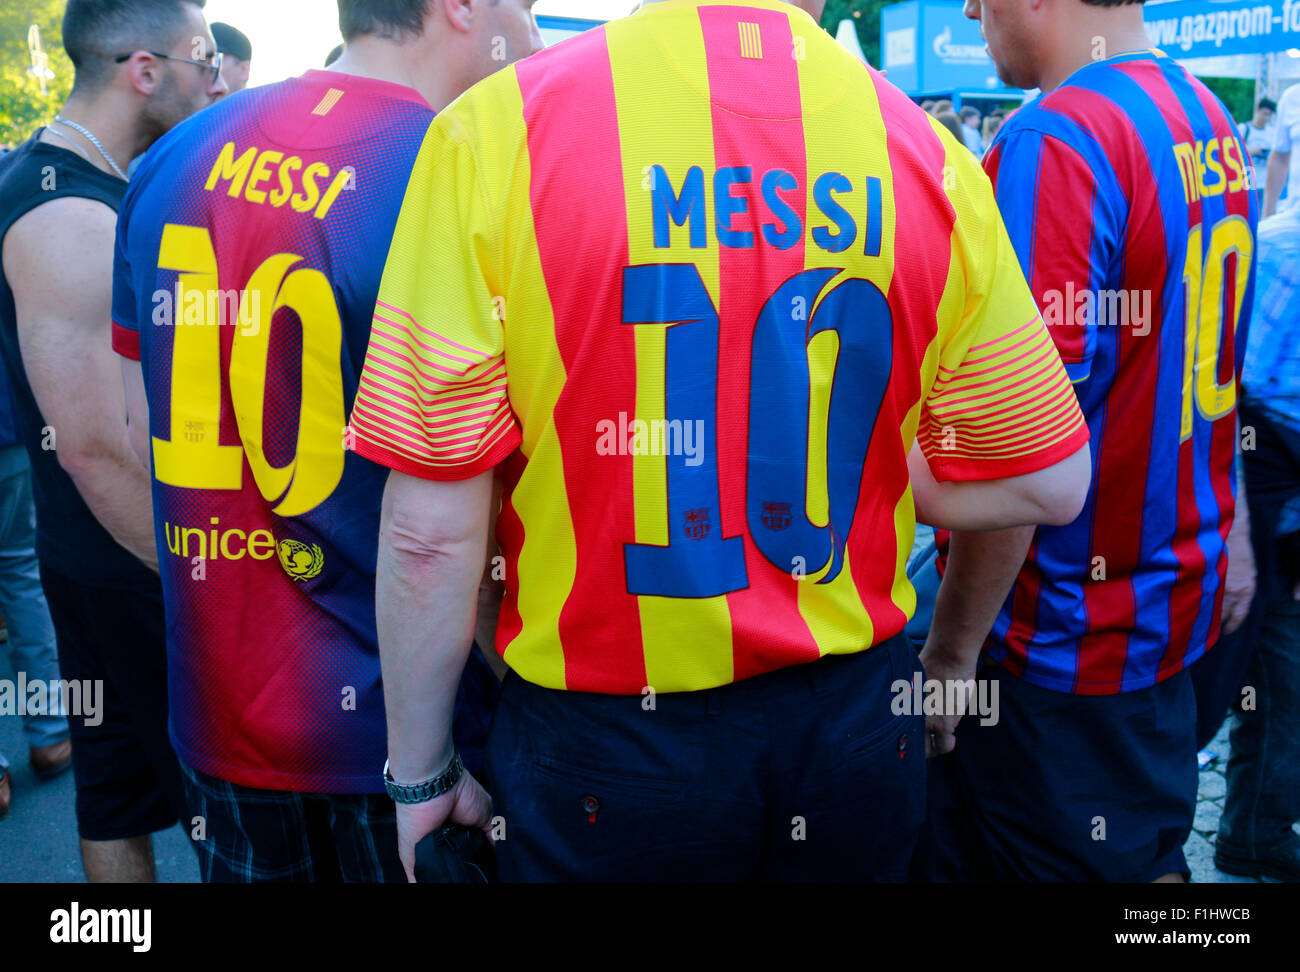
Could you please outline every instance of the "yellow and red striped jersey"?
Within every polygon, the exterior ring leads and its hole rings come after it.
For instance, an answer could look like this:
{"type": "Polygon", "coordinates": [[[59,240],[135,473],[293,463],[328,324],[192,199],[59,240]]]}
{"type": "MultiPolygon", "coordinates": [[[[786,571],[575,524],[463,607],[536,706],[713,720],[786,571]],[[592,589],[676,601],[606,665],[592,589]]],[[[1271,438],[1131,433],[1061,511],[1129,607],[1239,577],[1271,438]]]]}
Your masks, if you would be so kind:
{"type": "Polygon", "coordinates": [[[905,457],[918,437],[938,479],[991,479],[1037,471],[1076,451],[1088,437],[1074,395],[1022,275],[985,177],[973,156],[880,76],[848,55],[804,12],[778,0],[666,0],[527,59],[483,81],[434,120],[415,166],[390,252],[351,425],[357,452],[406,473],[439,480],[474,476],[504,461],[505,499],[496,530],[506,562],[506,593],[495,646],[522,677],[547,687],[621,694],[705,689],[830,654],[861,651],[898,633],[916,605],[904,568],[916,526],[905,457]]]}

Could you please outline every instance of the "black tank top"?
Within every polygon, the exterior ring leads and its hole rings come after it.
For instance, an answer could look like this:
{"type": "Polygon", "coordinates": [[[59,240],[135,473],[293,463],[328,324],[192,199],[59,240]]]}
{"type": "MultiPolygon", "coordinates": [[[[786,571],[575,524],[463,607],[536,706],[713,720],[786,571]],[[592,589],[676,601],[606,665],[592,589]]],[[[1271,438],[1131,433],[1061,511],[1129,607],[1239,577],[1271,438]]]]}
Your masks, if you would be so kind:
{"type": "MultiPolygon", "coordinates": [[[[110,536],[95,518],[57,459],[57,429],[52,442],[26,377],[19,350],[13,293],[5,273],[0,272],[0,352],[9,378],[16,407],[19,436],[29,455],[37,520],[36,554],[41,564],[81,583],[131,590],[156,589],[159,578],[110,536]]],[[[0,158],[0,247],[11,226],[34,208],[65,196],[98,200],[118,211],[127,184],[97,169],[73,151],[38,141],[39,131],[21,147],[0,158]]],[[[109,319],[103,320],[105,346],[111,341],[109,319]]],[[[67,388],[66,394],[76,395],[76,388],[67,388]]]]}

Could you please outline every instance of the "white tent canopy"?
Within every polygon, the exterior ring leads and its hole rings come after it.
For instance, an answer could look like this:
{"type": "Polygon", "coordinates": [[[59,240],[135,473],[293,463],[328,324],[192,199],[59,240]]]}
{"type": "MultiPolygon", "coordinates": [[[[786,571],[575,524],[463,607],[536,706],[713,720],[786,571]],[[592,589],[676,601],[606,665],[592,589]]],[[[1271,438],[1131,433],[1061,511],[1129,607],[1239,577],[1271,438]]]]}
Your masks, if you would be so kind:
{"type": "Polygon", "coordinates": [[[854,22],[850,17],[841,20],[835,36],[837,42],[860,60],[866,63],[866,58],[859,41],[854,22]]]}

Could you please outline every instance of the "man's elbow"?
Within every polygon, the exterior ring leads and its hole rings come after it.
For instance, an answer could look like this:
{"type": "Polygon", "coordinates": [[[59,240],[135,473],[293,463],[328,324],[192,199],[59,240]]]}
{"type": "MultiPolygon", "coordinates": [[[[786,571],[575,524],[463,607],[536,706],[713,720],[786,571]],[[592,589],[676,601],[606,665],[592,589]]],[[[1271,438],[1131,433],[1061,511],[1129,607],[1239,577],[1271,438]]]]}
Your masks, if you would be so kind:
{"type": "Polygon", "coordinates": [[[101,481],[105,470],[114,460],[112,451],[99,442],[92,440],[66,441],[57,443],[54,451],[59,465],[68,475],[81,492],[101,481]]]}
{"type": "Polygon", "coordinates": [[[1039,523],[1043,525],[1062,526],[1072,523],[1082,512],[1090,487],[1092,467],[1089,447],[1085,445],[1070,456],[1046,470],[1035,481],[1033,498],[1038,508],[1039,523]]]}
{"type": "Polygon", "coordinates": [[[396,578],[414,587],[422,587],[449,573],[472,572],[476,579],[482,565],[475,562],[483,557],[482,545],[473,536],[466,536],[458,530],[439,530],[427,524],[409,522],[399,515],[381,525],[380,544],[381,557],[388,561],[396,578]]]}

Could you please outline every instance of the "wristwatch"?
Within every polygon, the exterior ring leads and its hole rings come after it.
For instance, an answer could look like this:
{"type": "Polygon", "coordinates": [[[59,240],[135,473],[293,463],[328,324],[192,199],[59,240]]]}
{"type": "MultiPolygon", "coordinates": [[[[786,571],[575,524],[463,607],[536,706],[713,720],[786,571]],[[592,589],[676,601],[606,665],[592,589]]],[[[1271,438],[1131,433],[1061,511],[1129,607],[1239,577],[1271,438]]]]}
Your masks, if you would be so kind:
{"type": "Polygon", "coordinates": [[[456,752],[446,770],[420,783],[410,784],[397,783],[390,774],[389,761],[384,761],[383,778],[388,796],[397,804],[415,804],[429,801],[450,791],[463,775],[464,767],[460,754],[456,752]]]}

